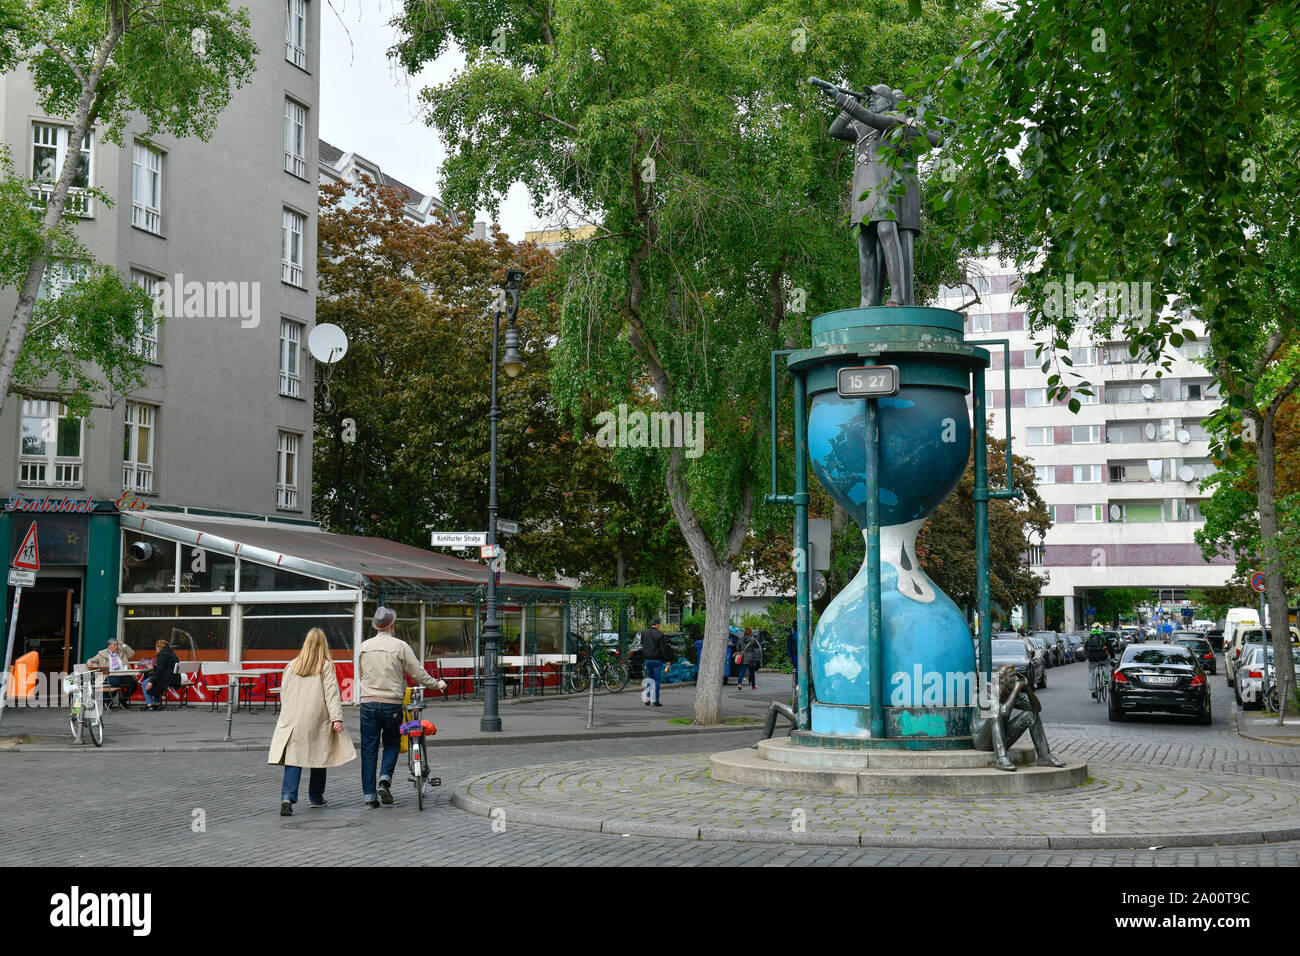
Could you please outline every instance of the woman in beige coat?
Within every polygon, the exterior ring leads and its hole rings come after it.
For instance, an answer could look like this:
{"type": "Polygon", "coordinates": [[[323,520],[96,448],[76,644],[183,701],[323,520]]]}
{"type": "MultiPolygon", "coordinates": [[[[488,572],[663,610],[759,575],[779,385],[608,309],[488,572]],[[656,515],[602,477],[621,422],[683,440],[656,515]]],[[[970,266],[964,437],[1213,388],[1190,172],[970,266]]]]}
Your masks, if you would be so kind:
{"type": "Polygon", "coordinates": [[[282,709],[271,743],[268,764],[285,766],[281,797],[281,816],[292,815],[292,804],[296,802],[303,767],[311,768],[308,791],[310,807],[325,807],[326,768],[344,764],[356,758],[355,750],[342,724],[341,696],[324,632],[319,628],[313,628],[308,632],[300,654],[284,669],[281,687],[282,709]]]}

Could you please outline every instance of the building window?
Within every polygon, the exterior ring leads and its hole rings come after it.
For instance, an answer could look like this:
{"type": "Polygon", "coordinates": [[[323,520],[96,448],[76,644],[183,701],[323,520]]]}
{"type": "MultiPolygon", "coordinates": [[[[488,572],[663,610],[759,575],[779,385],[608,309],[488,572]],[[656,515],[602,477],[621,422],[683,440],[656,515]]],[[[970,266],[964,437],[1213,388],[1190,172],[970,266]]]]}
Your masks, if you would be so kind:
{"type": "Polygon", "coordinates": [[[1055,467],[1049,465],[1045,466],[1035,466],[1035,478],[1036,484],[1041,485],[1051,484],[1055,483],[1055,467]]]}
{"type": "MultiPolygon", "coordinates": [[[[152,309],[141,311],[136,337],[133,343],[133,348],[137,355],[151,363],[157,363],[158,336],[158,327],[156,318],[152,309]]],[[[131,270],[131,281],[146,291],[151,297],[155,296],[158,281],[155,277],[136,270],[131,270]]]]}
{"type": "Polygon", "coordinates": [[[1098,483],[1102,481],[1102,466],[1098,464],[1092,465],[1077,465],[1073,466],[1073,481],[1076,483],[1098,483]]]}
{"type": "Polygon", "coordinates": [[[133,155],[132,207],[132,224],[149,232],[157,234],[161,232],[161,177],[162,155],[157,151],[140,143],[135,143],[133,155]]]}
{"type": "Polygon", "coordinates": [[[303,236],[305,228],[305,217],[286,208],[283,212],[282,239],[282,278],[284,282],[301,288],[303,284],[303,236]]]}
{"type": "Polygon", "coordinates": [[[306,108],[290,99],[285,100],[284,135],[284,166],[285,170],[300,178],[306,178],[306,163],[305,148],[306,108]]]}
{"type": "Polygon", "coordinates": [[[1101,425],[1072,426],[1072,443],[1077,444],[1101,443],[1101,425]]]}
{"type": "Polygon", "coordinates": [[[1102,519],[1102,505],[1076,505],[1074,508],[1074,521],[1077,523],[1099,523],[1102,519]]]}
{"type": "Polygon", "coordinates": [[[153,493],[154,438],[156,407],[133,402],[126,402],[125,407],[125,423],[123,453],[123,491],[153,493]]]}
{"type": "Polygon", "coordinates": [[[1054,444],[1054,429],[1051,427],[1032,427],[1027,430],[1027,445],[1050,445],[1054,444]]]}
{"type": "Polygon", "coordinates": [[[1025,389],[1025,404],[1029,407],[1041,407],[1048,405],[1047,394],[1047,390],[1044,388],[1025,389]]]}
{"type": "Polygon", "coordinates": [[[301,341],[302,325],[289,320],[282,320],[280,338],[279,393],[284,396],[296,398],[301,397],[301,341]]]}
{"type": "Polygon", "coordinates": [[[970,332],[975,333],[986,333],[991,331],[991,314],[975,314],[969,316],[970,324],[970,332]]]}
{"type": "Polygon", "coordinates": [[[80,487],[82,483],[83,424],[80,419],[69,417],[66,406],[55,402],[24,400],[22,404],[19,485],[38,485],[54,487],[80,487]]]}
{"type": "MultiPolygon", "coordinates": [[[[72,128],[44,123],[33,123],[31,171],[31,194],[41,205],[48,201],[60,176],[67,156],[72,128]]],[[[68,194],[65,211],[88,218],[92,213],[91,199],[87,191],[91,184],[93,149],[93,133],[88,131],[82,142],[77,160],[77,165],[68,194]]]]}
{"type": "Polygon", "coordinates": [[[277,503],[277,508],[283,510],[298,510],[298,496],[297,469],[299,449],[299,435],[280,431],[278,442],[277,503]]]}
{"type": "Polygon", "coordinates": [[[286,0],[285,59],[304,70],[307,66],[307,0],[286,0]]]}
{"type": "Polygon", "coordinates": [[[1093,366],[1098,364],[1098,349],[1094,347],[1075,347],[1070,349],[1070,357],[1074,366],[1093,366]]]}
{"type": "Polygon", "coordinates": [[[1097,386],[1093,386],[1091,390],[1093,394],[1089,394],[1083,391],[1077,390],[1072,393],[1072,397],[1076,398],[1081,405],[1096,405],[1100,403],[1100,399],[1097,386]]]}

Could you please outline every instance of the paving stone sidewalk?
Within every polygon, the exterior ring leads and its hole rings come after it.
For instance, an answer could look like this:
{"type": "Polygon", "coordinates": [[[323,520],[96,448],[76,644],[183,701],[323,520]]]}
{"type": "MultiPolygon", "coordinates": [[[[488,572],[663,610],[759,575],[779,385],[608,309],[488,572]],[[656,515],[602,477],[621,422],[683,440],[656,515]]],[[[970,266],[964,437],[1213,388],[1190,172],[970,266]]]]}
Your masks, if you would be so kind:
{"type": "MultiPolygon", "coordinates": [[[[1033,849],[1241,845],[1300,840],[1300,784],[1262,776],[1153,761],[1151,751],[1171,748],[1124,743],[1122,731],[1107,743],[1123,752],[1124,762],[1090,761],[1091,781],[1082,786],[1052,793],[997,797],[859,796],[749,788],[710,779],[706,754],[619,758],[501,770],[479,775],[456,788],[452,802],[470,812],[525,824],[666,838],[844,846],[1033,849]]],[[[1064,751],[1096,734],[1059,731],[1064,751]]],[[[1292,776],[1291,767],[1279,765],[1280,776],[1292,776]]]]}

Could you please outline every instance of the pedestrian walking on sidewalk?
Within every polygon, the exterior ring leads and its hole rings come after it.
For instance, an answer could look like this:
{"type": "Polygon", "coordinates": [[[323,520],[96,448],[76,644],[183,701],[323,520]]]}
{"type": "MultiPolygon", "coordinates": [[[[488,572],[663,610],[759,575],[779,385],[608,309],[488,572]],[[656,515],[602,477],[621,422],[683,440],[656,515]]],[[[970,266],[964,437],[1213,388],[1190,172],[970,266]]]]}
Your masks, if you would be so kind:
{"type": "Polygon", "coordinates": [[[284,669],[281,685],[282,708],[271,743],[268,764],[284,766],[281,794],[281,816],[292,816],[292,805],[297,802],[303,767],[310,768],[308,795],[310,807],[326,806],[325,790],[327,768],[342,765],[356,758],[356,752],[343,726],[340,690],[324,632],[319,628],[311,628],[299,653],[284,669]]]}
{"type": "Polygon", "coordinates": [[[639,632],[644,662],[646,677],[651,679],[653,688],[652,699],[645,702],[647,706],[662,706],[660,699],[660,692],[665,662],[671,659],[673,652],[667,639],[658,628],[661,620],[655,616],[650,622],[649,628],[639,632]]]}
{"type": "Polygon", "coordinates": [[[417,659],[409,644],[393,636],[397,615],[391,608],[377,607],[372,624],[377,633],[360,645],[356,662],[361,704],[361,738],[362,782],[365,804],[370,807],[392,804],[391,783],[399,755],[401,715],[407,676],[433,690],[445,690],[446,682],[431,677],[417,659]],[[376,765],[381,739],[384,752],[376,785],[376,765]]]}
{"type": "Polygon", "coordinates": [[[741,639],[736,648],[736,656],[739,660],[740,667],[737,678],[738,690],[742,689],[747,670],[751,689],[756,689],[756,674],[762,660],[762,647],[761,642],[753,633],[752,628],[745,628],[741,639]]]}

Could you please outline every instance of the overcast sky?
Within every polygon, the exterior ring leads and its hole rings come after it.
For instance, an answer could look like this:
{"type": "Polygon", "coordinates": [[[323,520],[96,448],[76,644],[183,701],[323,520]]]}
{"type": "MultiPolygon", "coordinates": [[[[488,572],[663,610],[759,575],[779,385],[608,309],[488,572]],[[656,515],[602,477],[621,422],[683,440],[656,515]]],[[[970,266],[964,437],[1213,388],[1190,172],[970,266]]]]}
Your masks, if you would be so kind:
{"type": "MultiPolygon", "coordinates": [[[[341,150],[356,152],[379,165],[386,173],[427,194],[440,195],[440,174],[446,151],[434,130],[419,117],[417,94],[421,88],[446,81],[464,66],[460,52],[447,54],[417,76],[405,76],[388,60],[387,51],[395,42],[396,32],[389,24],[398,5],[394,0],[330,0],[321,7],[321,78],[320,137],[341,150]]],[[[525,190],[517,184],[499,209],[502,228],[514,241],[522,240],[525,231],[546,227],[533,213],[525,190]]]]}

